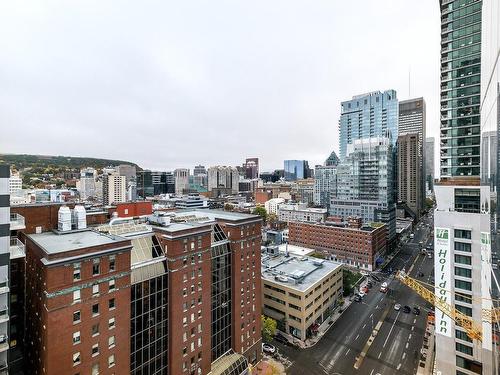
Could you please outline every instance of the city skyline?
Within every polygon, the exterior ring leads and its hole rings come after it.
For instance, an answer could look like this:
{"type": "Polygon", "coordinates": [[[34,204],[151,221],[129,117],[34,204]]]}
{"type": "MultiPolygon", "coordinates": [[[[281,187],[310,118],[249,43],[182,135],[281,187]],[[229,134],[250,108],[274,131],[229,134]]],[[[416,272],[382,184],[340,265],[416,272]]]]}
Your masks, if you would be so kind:
{"type": "Polygon", "coordinates": [[[347,23],[354,8],[341,4],[319,3],[313,6],[303,3],[288,4],[286,9],[277,5],[254,4],[250,7],[240,4],[225,7],[221,18],[220,7],[200,5],[192,10],[189,5],[176,4],[175,9],[157,7],[158,12],[124,6],[109,25],[111,7],[89,4],[85,9],[61,11],[65,18],[54,17],[49,8],[33,5],[30,13],[4,5],[1,30],[12,37],[1,42],[7,57],[1,63],[0,78],[4,83],[2,110],[4,122],[9,124],[6,135],[0,143],[1,152],[107,157],[129,160],[151,170],[168,170],[193,166],[202,161],[208,165],[241,165],[241,158],[255,156],[261,160],[260,171],[279,169],[284,159],[307,159],[312,167],[323,162],[333,148],[338,151],[337,129],[341,102],[361,93],[379,90],[396,89],[400,100],[423,95],[428,105],[428,135],[438,137],[438,99],[439,17],[428,17],[429,12],[439,13],[438,4],[426,0],[413,12],[411,21],[397,15],[407,10],[403,2],[385,1],[356,8],[357,28],[347,23]],[[237,137],[249,126],[255,135],[264,133],[280,139],[280,153],[276,152],[264,142],[241,145],[237,137]],[[170,147],[152,157],[143,151],[162,147],[166,141],[170,147]],[[92,142],[78,144],[71,141],[72,137],[92,138],[92,142]],[[309,142],[303,143],[302,129],[309,129],[309,142]],[[384,49],[371,42],[384,36],[384,49]],[[128,29],[131,16],[137,21],[137,28],[128,29]],[[222,152],[214,153],[203,149],[208,144],[222,152]],[[407,95],[409,72],[411,72],[411,95],[407,95]],[[191,132],[202,132],[203,137],[190,137],[191,132]],[[15,130],[21,126],[27,130],[21,134],[15,130]],[[92,28],[76,21],[84,19],[92,28]],[[186,144],[191,150],[183,153],[186,144]],[[362,58],[369,53],[370,61],[362,58]],[[37,142],[45,138],[51,142],[37,142]],[[119,147],[108,147],[115,142],[119,147]]]}

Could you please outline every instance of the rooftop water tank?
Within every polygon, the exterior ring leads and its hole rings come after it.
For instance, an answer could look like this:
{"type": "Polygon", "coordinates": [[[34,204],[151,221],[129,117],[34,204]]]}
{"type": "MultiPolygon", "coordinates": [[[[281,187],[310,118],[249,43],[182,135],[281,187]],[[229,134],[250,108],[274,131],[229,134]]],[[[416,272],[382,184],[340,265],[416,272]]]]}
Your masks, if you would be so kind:
{"type": "Polygon", "coordinates": [[[78,205],[74,207],[73,213],[75,220],[76,229],[86,229],[87,227],[86,214],[86,210],[83,206],[79,205],[78,205]]]}
{"type": "Polygon", "coordinates": [[[65,231],[70,231],[72,228],[72,216],[69,207],[65,206],[61,206],[58,212],[58,230],[62,232],[65,231]]]}

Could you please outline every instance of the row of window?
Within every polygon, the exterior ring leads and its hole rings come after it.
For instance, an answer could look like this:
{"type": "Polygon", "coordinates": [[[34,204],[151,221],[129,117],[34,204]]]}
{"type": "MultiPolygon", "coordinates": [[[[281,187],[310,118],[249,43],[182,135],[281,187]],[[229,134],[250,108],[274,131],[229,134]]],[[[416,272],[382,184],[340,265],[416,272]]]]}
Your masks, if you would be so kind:
{"type": "MultiPolygon", "coordinates": [[[[92,276],[97,276],[101,274],[101,269],[100,258],[97,258],[92,260],[92,276]]],[[[81,279],[81,262],[78,262],[73,264],[73,281],[80,281],[81,279]]],[[[116,270],[116,259],[115,255],[111,255],[108,259],[109,259],[109,263],[108,272],[112,272],[116,270]]]]}

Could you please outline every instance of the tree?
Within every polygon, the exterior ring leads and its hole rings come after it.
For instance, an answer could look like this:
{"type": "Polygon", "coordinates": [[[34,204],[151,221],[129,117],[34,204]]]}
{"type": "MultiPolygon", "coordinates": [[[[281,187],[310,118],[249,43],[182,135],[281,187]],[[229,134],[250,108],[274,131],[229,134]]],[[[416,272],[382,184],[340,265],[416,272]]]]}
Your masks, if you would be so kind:
{"type": "Polygon", "coordinates": [[[252,213],[257,215],[261,216],[264,223],[266,222],[267,214],[267,212],[265,208],[259,206],[254,209],[252,213]]]}
{"type": "Polygon", "coordinates": [[[262,333],[262,337],[265,342],[270,342],[273,336],[275,335],[277,327],[277,322],[273,319],[262,315],[261,317],[262,333]]]}

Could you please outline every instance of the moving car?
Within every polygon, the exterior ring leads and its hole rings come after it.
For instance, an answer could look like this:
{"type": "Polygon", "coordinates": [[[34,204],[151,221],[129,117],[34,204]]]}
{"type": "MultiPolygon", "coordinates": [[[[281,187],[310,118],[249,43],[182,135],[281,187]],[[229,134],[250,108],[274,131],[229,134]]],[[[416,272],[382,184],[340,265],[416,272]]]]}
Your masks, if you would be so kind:
{"type": "Polygon", "coordinates": [[[416,315],[420,315],[420,308],[416,306],[413,308],[413,313],[416,315]]]}
{"type": "Polygon", "coordinates": [[[411,310],[410,306],[406,305],[403,307],[403,312],[406,313],[410,313],[411,311],[411,310]]]}
{"type": "Polygon", "coordinates": [[[401,305],[398,303],[394,305],[394,309],[397,311],[399,311],[401,309],[401,305]]]}
{"type": "Polygon", "coordinates": [[[358,296],[362,298],[363,297],[364,297],[366,293],[362,290],[360,290],[358,294],[358,296]]]}
{"type": "Polygon", "coordinates": [[[361,296],[360,297],[357,293],[354,298],[354,301],[357,302],[361,302],[362,299],[361,296]]]}
{"type": "Polygon", "coordinates": [[[387,293],[388,289],[387,287],[383,287],[383,285],[380,289],[380,292],[385,293],[387,293]]]}
{"type": "Polygon", "coordinates": [[[275,354],[277,350],[276,347],[270,344],[266,343],[262,343],[262,351],[268,354],[275,354]]]}

